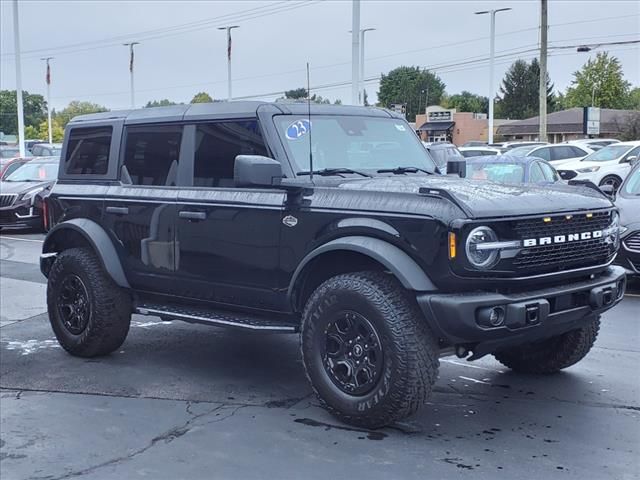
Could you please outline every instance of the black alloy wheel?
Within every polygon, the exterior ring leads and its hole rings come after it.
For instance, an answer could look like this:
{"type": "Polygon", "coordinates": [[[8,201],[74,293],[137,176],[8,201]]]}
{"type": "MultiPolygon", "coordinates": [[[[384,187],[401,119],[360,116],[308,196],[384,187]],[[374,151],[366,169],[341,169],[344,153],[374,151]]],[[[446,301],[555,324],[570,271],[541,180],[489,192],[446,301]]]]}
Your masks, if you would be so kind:
{"type": "Polygon", "coordinates": [[[89,296],[85,285],[79,276],[72,274],[67,274],[61,283],[59,289],[56,303],[59,316],[65,328],[73,335],[80,335],[87,327],[91,314],[91,308],[89,300],[89,296]]]}
{"type": "Polygon", "coordinates": [[[338,313],[335,319],[327,325],[324,336],[325,344],[321,349],[324,367],[327,374],[332,381],[341,391],[350,395],[359,396],[366,395],[376,386],[382,373],[384,362],[382,346],[378,335],[372,324],[361,314],[351,311],[343,311],[338,313]]]}

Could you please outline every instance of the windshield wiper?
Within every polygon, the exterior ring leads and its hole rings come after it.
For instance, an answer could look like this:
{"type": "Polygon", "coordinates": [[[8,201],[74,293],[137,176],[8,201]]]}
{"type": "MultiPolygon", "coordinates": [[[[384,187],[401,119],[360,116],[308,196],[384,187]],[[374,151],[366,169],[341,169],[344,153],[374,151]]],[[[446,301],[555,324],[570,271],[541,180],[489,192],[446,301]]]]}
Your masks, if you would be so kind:
{"type": "MultiPolygon", "coordinates": [[[[372,177],[369,174],[359,171],[348,168],[325,168],[323,169],[313,171],[313,175],[328,176],[344,174],[355,174],[360,175],[366,177],[372,177]]],[[[312,173],[309,171],[296,172],[298,173],[295,175],[309,175],[312,173]]]]}
{"type": "Polygon", "coordinates": [[[402,167],[397,167],[377,170],[377,173],[391,173],[395,174],[414,173],[421,172],[429,174],[433,174],[433,172],[428,171],[428,170],[416,167],[402,167]]]}

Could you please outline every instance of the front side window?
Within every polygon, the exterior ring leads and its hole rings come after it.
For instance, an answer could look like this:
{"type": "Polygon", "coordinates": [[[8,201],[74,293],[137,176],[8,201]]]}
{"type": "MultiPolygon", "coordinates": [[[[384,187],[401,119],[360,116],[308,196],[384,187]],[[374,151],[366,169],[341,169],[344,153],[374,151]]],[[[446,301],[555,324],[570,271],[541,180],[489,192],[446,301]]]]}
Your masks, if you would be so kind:
{"type": "MultiPolygon", "coordinates": [[[[70,133],[65,162],[65,173],[72,175],[102,175],[107,173],[112,133],[112,127],[95,127],[91,128],[73,128],[70,133]]],[[[34,146],[34,155],[36,150],[34,146]]]]}
{"type": "Polygon", "coordinates": [[[546,180],[540,166],[540,162],[533,162],[530,168],[530,176],[529,181],[532,183],[542,183],[546,181],[546,180]]]}
{"type": "Polygon", "coordinates": [[[162,186],[173,186],[177,185],[178,165],[182,135],[182,126],[138,126],[126,128],[126,134],[124,158],[122,172],[122,182],[137,185],[162,186]]]}
{"type": "Polygon", "coordinates": [[[540,163],[540,166],[547,181],[552,182],[556,182],[560,179],[556,171],[552,166],[545,163],[540,163]]]}
{"type": "Polygon", "coordinates": [[[581,160],[584,161],[600,161],[598,162],[611,161],[616,160],[630,150],[629,145],[622,145],[612,144],[601,149],[588,155],[581,160]]]}
{"type": "Polygon", "coordinates": [[[306,116],[282,115],[274,118],[276,129],[296,172],[301,173],[308,172],[310,168],[310,148],[313,155],[313,170],[344,168],[356,170],[372,170],[402,167],[415,167],[435,172],[436,167],[433,160],[411,128],[403,121],[392,118],[386,118],[332,115],[312,116],[310,123],[306,116]]]}
{"type": "Polygon", "coordinates": [[[640,168],[635,168],[629,176],[621,190],[621,194],[624,196],[640,196],[640,168]]]}
{"type": "Polygon", "coordinates": [[[552,160],[550,156],[550,149],[548,148],[540,148],[531,153],[530,156],[534,157],[541,158],[548,161],[552,160]]]}
{"type": "Polygon", "coordinates": [[[207,123],[197,125],[196,130],[193,186],[204,187],[234,187],[234,166],[236,155],[256,155],[267,156],[268,153],[257,121],[256,119],[207,123]]]}

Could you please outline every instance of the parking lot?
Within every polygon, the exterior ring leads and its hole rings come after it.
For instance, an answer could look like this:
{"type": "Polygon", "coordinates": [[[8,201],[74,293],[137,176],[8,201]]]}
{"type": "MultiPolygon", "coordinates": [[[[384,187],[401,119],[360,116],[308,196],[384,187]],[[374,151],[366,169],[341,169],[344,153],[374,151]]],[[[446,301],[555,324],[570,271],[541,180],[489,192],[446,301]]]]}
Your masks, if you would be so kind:
{"type": "Polygon", "coordinates": [[[1,412],[0,475],[4,479],[198,478],[289,479],[366,478],[370,479],[519,478],[640,479],[640,284],[634,283],[622,304],[605,315],[597,344],[585,361],[555,376],[525,376],[512,374],[488,356],[472,364],[452,356],[441,359],[440,376],[430,403],[409,421],[376,431],[364,431],[340,424],[319,407],[304,377],[296,336],[260,335],[134,316],[129,337],[119,352],[103,358],[83,359],[69,356],[58,345],[47,320],[45,300],[45,281],[37,265],[43,235],[4,231],[0,239],[0,322],[0,408],[1,412]]]}

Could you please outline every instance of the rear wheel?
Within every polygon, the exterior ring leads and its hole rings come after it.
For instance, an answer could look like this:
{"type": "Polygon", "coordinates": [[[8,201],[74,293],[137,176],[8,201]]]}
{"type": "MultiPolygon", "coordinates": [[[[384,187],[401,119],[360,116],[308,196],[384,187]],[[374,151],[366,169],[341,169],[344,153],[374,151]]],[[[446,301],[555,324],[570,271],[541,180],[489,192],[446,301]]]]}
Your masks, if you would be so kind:
{"type": "Polygon", "coordinates": [[[89,357],[107,354],[120,347],[126,338],[129,328],[132,309],[131,299],[125,291],[117,286],[107,274],[93,252],[84,248],[74,248],[61,252],[49,272],[47,290],[47,303],[50,322],[57,338],[62,347],[74,356],[89,357]]]}
{"type": "Polygon", "coordinates": [[[600,317],[596,316],[583,327],[546,340],[501,351],[494,354],[495,358],[505,366],[515,371],[525,373],[547,374],[554,373],[577,363],[587,355],[595,342],[600,327],[600,317]]]}
{"type": "Polygon", "coordinates": [[[439,365],[437,344],[415,304],[395,278],[380,272],[361,272],[335,276],[318,287],[308,300],[303,315],[301,345],[304,367],[311,385],[324,407],[335,416],[346,423],[367,428],[381,427],[415,412],[426,400],[436,379],[439,365]]]}

